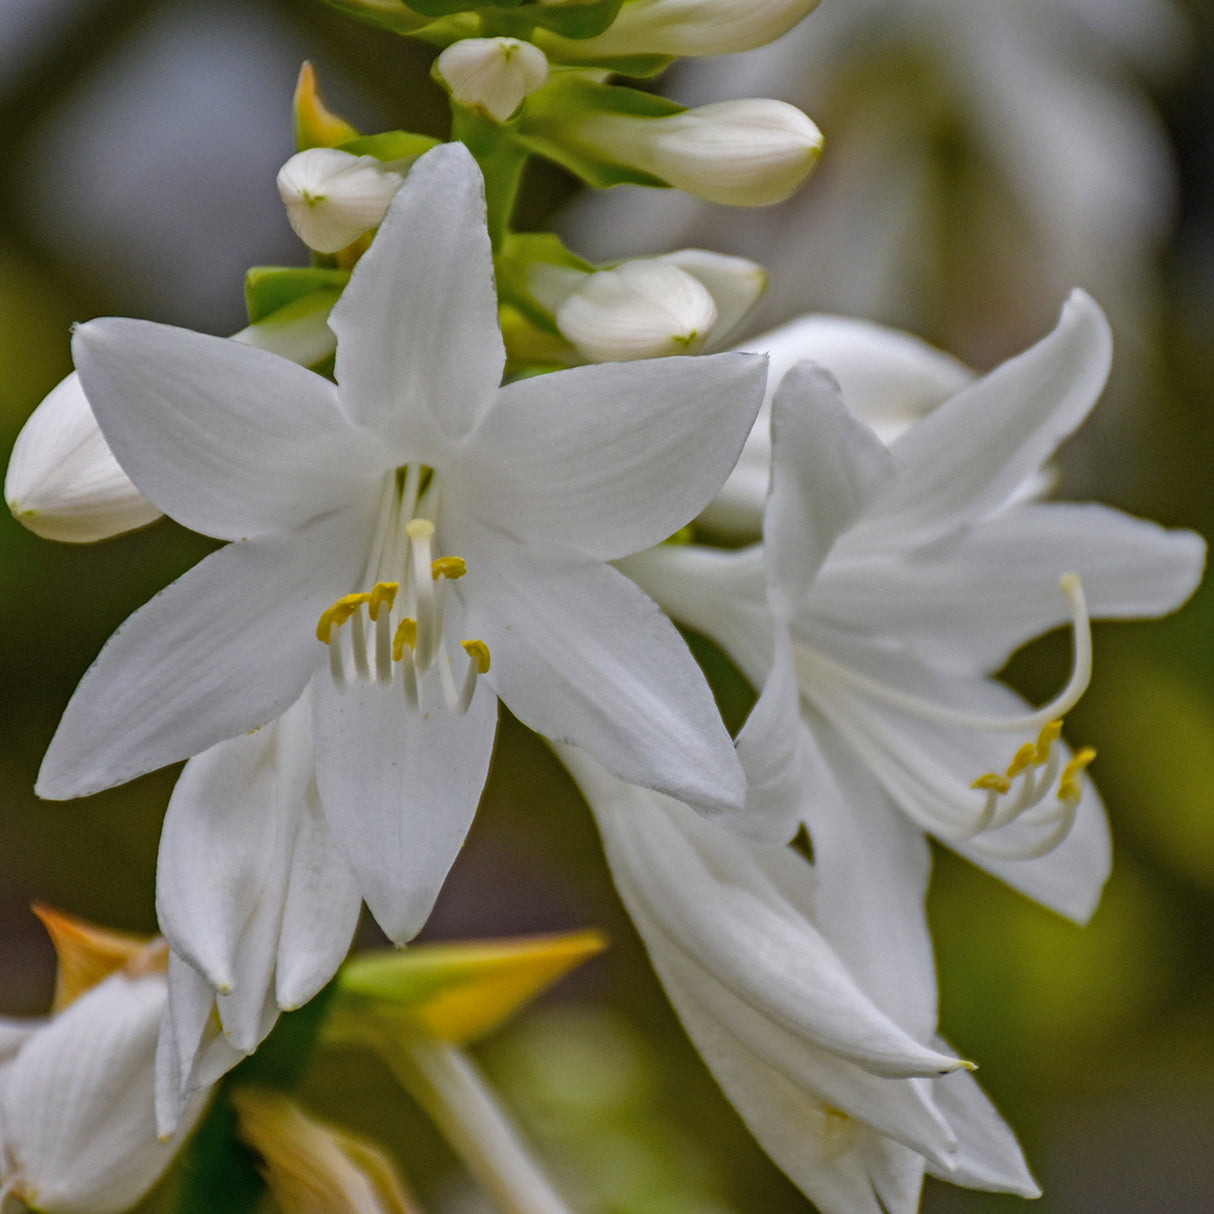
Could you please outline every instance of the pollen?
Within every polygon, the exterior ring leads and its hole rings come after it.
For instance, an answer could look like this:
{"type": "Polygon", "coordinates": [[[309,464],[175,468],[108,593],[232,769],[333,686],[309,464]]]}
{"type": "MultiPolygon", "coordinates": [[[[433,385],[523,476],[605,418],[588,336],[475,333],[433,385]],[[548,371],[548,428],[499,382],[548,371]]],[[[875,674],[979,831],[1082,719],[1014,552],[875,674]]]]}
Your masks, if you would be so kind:
{"type": "Polygon", "coordinates": [[[371,601],[372,595],[366,591],[344,595],[322,614],[317,626],[317,638],[325,644],[330,644],[332,628],[344,625],[359,607],[371,601]]]}
{"type": "Polygon", "coordinates": [[[475,661],[477,670],[480,675],[489,672],[491,660],[489,648],[483,640],[477,639],[472,639],[461,642],[463,648],[468,655],[475,661]]]}
{"type": "Polygon", "coordinates": [[[1091,747],[1086,747],[1077,752],[1064,769],[1059,783],[1058,796],[1060,800],[1077,802],[1080,798],[1079,777],[1096,757],[1096,750],[1091,747]]]}
{"type": "Polygon", "coordinates": [[[444,556],[436,559],[432,562],[432,577],[436,580],[440,577],[444,577],[451,581],[464,576],[468,570],[465,560],[458,556],[444,556]]]}
{"type": "Polygon", "coordinates": [[[994,772],[988,772],[981,776],[972,783],[971,788],[973,789],[1004,794],[1011,790],[1011,780],[994,772]]]}
{"type": "Polygon", "coordinates": [[[390,612],[399,589],[399,583],[393,582],[377,582],[370,593],[368,601],[368,612],[372,622],[377,621],[382,606],[386,605],[390,612]]]}
{"type": "Polygon", "coordinates": [[[411,649],[416,647],[418,626],[416,620],[410,617],[405,617],[400,621],[393,639],[392,648],[393,660],[398,661],[402,659],[406,645],[411,649]]]}

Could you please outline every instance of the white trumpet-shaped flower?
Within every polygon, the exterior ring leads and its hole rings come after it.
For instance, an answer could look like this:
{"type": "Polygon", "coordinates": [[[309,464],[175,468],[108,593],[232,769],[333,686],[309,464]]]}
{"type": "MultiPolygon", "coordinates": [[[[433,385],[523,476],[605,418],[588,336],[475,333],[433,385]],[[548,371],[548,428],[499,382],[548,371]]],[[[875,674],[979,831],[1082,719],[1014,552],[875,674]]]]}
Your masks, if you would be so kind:
{"type": "Polygon", "coordinates": [[[1039,1195],[1012,1134],[936,1032],[935,972],[923,905],[931,857],[923,838],[863,773],[842,792],[828,779],[801,786],[799,799],[813,842],[813,864],[795,850],[750,842],[663,796],[615,780],[585,755],[561,751],[595,815],[615,882],[684,1027],[728,1097],[764,1149],[824,1214],[875,1214],[916,1209],[924,1172],[970,1187],[1039,1195]]]}
{"type": "MultiPolygon", "coordinates": [[[[796,674],[804,712],[816,738],[840,738],[847,744],[836,753],[868,770],[913,822],[1029,895],[1074,918],[1086,918],[1095,906],[1109,866],[1108,824],[1083,774],[1092,752],[1070,753],[1059,739],[1062,718],[1086,688],[1091,662],[1089,616],[1128,618],[1161,615],[1183,603],[1201,578],[1205,544],[1192,533],[1169,531],[1100,506],[1041,502],[1024,493],[1057,447],[1086,417],[1104,385],[1111,351],[1107,325],[1093,301],[1076,291],[1055,332],[908,428],[889,448],[845,407],[829,374],[800,364],[784,378],[775,402],[773,484],[764,525],[765,546],[731,553],[692,547],[669,548],[630,558],[623,566],[672,613],[717,640],[752,680],[760,684],[781,654],[781,628],[792,633],[786,661],[796,674]],[[990,677],[1022,643],[1049,629],[1069,622],[1074,632],[1073,672],[1056,699],[1036,710],[990,677]]],[[[771,828],[785,832],[790,820],[777,814],[771,828]]]]}
{"type": "Polygon", "coordinates": [[[112,638],[70,702],[43,765],[37,789],[51,799],[84,795],[235,738],[277,719],[310,688],[315,793],[325,821],[374,914],[391,937],[403,941],[418,931],[469,827],[486,775],[495,732],[497,697],[538,732],[585,747],[612,771],[709,811],[734,808],[744,799],[744,776],[702,675],[670,621],[608,561],[658,542],[700,511],[731,468],[762,398],[764,359],[732,355],[579,368],[499,387],[504,361],[479,172],[461,145],[445,145],[418,161],[330,319],[338,338],[335,384],[284,360],[229,342],[138,321],[107,319],[79,328],[74,346],[82,381],[109,446],[139,489],[179,523],[230,542],[136,613],[112,638]]]}

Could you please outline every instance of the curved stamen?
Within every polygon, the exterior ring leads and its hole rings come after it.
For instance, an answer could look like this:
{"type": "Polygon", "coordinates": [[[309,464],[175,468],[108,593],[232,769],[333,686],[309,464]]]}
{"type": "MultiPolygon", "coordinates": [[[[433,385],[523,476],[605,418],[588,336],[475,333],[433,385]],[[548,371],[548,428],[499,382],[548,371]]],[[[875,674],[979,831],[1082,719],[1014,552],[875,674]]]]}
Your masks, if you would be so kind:
{"type": "Polygon", "coordinates": [[[1061,580],[1061,586],[1071,605],[1073,630],[1073,653],[1071,674],[1065,687],[1052,701],[1028,714],[1004,717],[983,715],[964,711],[906,692],[863,674],[849,666],[838,662],[807,646],[797,646],[797,660],[825,670],[845,684],[884,704],[927,720],[981,732],[1030,732],[1042,728],[1074,707],[1089,685],[1092,665],[1092,648],[1090,622],[1081,583],[1077,574],[1068,573],[1061,580]]]}

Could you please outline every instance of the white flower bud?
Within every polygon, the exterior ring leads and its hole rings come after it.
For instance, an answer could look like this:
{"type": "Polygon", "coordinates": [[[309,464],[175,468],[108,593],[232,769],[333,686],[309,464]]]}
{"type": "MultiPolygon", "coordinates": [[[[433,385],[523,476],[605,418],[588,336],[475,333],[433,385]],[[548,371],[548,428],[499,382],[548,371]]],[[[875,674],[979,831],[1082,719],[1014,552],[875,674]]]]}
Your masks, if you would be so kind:
{"type": "MultiPolygon", "coordinates": [[[[138,491],[113,456],[98,426],[76,373],[71,374],[52,390],[29,417],[14,446],[5,479],[5,498],[14,517],[33,533],[55,541],[83,543],[101,541],[160,519],[162,513],[138,491]]],[[[277,354],[306,366],[332,355],[336,339],[327,324],[328,306],[296,306],[274,313],[234,335],[233,339],[277,354]]]]}
{"type": "Polygon", "coordinates": [[[823,138],[811,119],[790,104],[770,99],[746,99],[714,103],[665,117],[649,117],[616,113],[596,113],[584,119],[577,133],[581,141],[621,163],[638,168],[705,201],[741,206],[767,205],[785,199],[800,185],[817,161],[823,138]]]}
{"type": "Polygon", "coordinates": [[[731,53],[760,47],[780,37],[817,6],[818,0],[627,0],[610,27],[597,37],[565,45],[574,53],[589,58],[619,55],[652,54],[680,56],[699,56],[731,53]]]}
{"type": "Polygon", "coordinates": [[[12,453],[5,481],[5,498],[14,516],[28,529],[45,538],[70,542],[94,542],[155,521],[161,514],[133,485],[110,451],[93,416],[78,377],[74,372],[60,383],[37,408],[20,432],[12,453]]]}
{"type": "Polygon", "coordinates": [[[517,112],[526,97],[543,85],[548,77],[549,67],[544,52],[530,43],[507,37],[464,39],[449,46],[437,57],[436,70],[459,103],[483,111],[499,123],[505,122],[517,112]]]}
{"type": "Polygon", "coordinates": [[[0,1073],[0,1143],[2,1147],[3,1191],[48,1214],[107,1214],[132,1207],[160,1178],[204,1108],[204,1098],[194,1100],[178,1134],[168,1141],[158,1140],[154,1121],[153,1060],[167,993],[164,972],[135,972],[120,970],[78,998],[59,1014],[37,1025],[0,1073]]]}
{"type": "Polygon", "coordinates": [[[590,274],[565,300],[555,315],[558,328],[583,356],[594,362],[619,361],[700,352],[717,320],[717,309],[711,294],[701,282],[675,265],[656,259],[627,261],[615,268],[590,274]]]}
{"type": "Polygon", "coordinates": [[[290,158],[278,172],[277,185],[292,227],[301,240],[311,248],[322,253],[336,253],[381,222],[403,178],[372,156],[358,156],[333,148],[318,147],[305,150],[290,158]]]}
{"type": "Polygon", "coordinates": [[[717,311],[717,317],[707,347],[715,349],[735,330],[761,297],[767,286],[767,272],[761,265],[747,259],[696,248],[689,248],[662,255],[658,260],[676,266],[699,281],[712,295],[717,311]]]}

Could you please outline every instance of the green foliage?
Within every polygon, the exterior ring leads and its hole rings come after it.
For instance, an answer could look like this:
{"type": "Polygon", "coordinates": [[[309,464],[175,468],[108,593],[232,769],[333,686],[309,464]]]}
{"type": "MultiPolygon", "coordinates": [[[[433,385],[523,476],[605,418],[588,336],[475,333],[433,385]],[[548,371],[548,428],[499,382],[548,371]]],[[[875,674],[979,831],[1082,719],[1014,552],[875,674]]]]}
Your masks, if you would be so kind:
{"type": "Polygon", "coordinates": [[[349,280],[349,271],[314,267],[294,267],[254,266],[247,271],[245,282],[245,300],[250,323],[255,324],[291,305],[315,296],[318,306],[322,295],[337,296],[349,280]]]}

